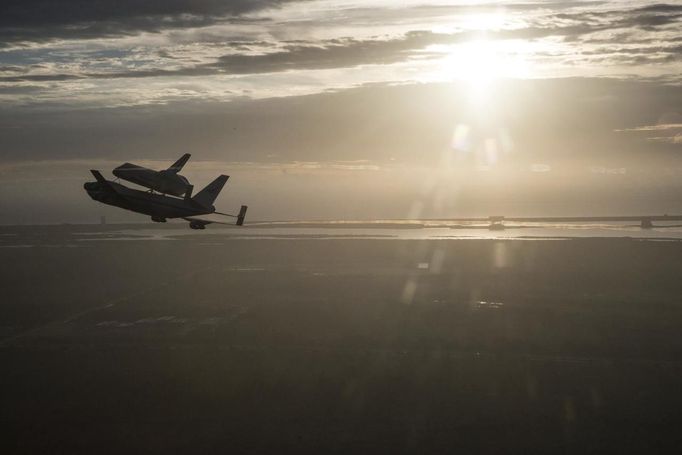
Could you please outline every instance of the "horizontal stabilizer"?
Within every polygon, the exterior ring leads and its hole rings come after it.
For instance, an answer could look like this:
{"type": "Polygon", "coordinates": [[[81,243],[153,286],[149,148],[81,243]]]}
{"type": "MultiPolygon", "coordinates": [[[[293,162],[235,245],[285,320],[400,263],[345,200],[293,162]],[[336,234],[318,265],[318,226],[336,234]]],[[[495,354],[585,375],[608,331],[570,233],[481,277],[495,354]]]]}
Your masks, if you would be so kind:
{"type": "Polygon", "coordinates": [[[213,213],[211,214],[183,217],[183,219],[189,222],[192,229],[203,229],[199,226],[205,226],[211,224],[225,225],[229,225],[233,226],[236,224],[234,220],[236,215],[221,214],[217,213],[213,213]]]}

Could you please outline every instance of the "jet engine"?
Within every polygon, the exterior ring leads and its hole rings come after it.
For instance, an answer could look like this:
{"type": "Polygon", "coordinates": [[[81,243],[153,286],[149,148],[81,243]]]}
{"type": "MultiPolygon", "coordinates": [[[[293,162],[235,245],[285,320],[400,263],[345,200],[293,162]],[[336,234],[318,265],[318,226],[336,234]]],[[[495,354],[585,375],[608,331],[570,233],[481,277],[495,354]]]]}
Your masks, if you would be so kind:
{"type": "Polygon", "coordinates": [[[191,221],[189,226],[190,226],[191,229],[200,230],[204,230],[207,223],[199,221],[191,221]]]}

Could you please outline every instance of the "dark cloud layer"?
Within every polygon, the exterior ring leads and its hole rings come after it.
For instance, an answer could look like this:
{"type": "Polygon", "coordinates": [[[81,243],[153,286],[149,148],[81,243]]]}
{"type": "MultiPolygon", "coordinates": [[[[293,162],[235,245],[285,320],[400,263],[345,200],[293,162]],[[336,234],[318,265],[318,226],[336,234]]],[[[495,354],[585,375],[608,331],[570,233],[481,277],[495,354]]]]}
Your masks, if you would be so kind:
{"type": "MultiPolygon", "coordinates": [[[[286,42],[279,46],[276,51],[257,54],[231,53],[217,58],[215,62],[172,69],[166,69],[162,67],[141,70],[136,69],[98,73],[85,72],[69,74],[60,73],[46,74],[17,74],[0,76],[0,82],[6,83],[23,82],[52,82],[82,79],[111,79],[179,76],[206,76],[220,74],[234,75],[272,73],[293,70],[344,68],[370,64],[389,64],[405,61],[415,56],[415,51],[420,51],[431,45],[460,43],[478,37],[493,39],[532,39],[554,36],[574,37],[585,33],[604,30],[605,28],[592,28],[586,26],[543,28],[532,27],[523,29],[491,32],[464,32],[452,34],[444,34],[425,31],[412,31],[399,38],[359,40],[351,38],[342,38],[317,42],[286,42]]],[[[663,45],[633,48],[623,48],[616,37],[603,43],[612,43],[615,47],[605,47],[594,50],[581,51],[581,56],[593,55],[600,60],[633,65],[677,61],[682,55],[682,48],[678,45],[663,45]]],[[[172,54],[164,51],[163,58],[172,59],[172,54]]],[[[428,57],[428,53],[421,52],[421,57],[428,57]]]]}
{"type": "Polygon", "coordinates": [[[555,16],[558,19],[574,21],[581,24],[585,31],[591,30],[593,31],[617,29],[635,27],[650,31],[662,27],[680,22],[682,15],[682,6],[665,4],[658,4],[645,7],[623,10],[589,11],[585,11],[570,13],[560,13],[555,16]]]}
{"type": "Polygon", "coordinates": [[[30,41],[38,42],[56,38],[66,39],[103,37],[130,34],[142,31],[154,32],[168,28],[205,26],[227,18],[282,4],[288,0],[89,0],[3,0],[0,10],[0,45],[13,42],[30,41]]]}
{"type": "Polygon", "coordinates": [[[321,69],[351,67],[363,64],[388,64],[407,59],[410,55],[408,52],[434,44],[450,44],[470,38],[472,34],[464,33],[454,35],[433,33],[428,31],[411,31],[404,36],[391,39],[382,39],[360,40],[349,38],[334,39],[315,43],[301,41],[284,43],[276,51],[258,54],[248,54],[232,53],[218,58],[216,62],[172,70],[160,68],[149,70],[138,70],[104,73],[31,75],[16,75],[0,77],[0,82],[41,81],[58,81],[89,78],[100,79],[157,77],[162,76],[203,76],[213,74],[254,74],[306,69],[321,69]]]}
{"type": "MultiPolygon", "coordinates": [[[[54,39],[87,39],[135,34],[143,31],[156,32],[171,28],[201,27],[229,20],[238,20],[239,16],[270,7],[276,7],[288,2],[306,0],[152,0],[148,1],[130,0],[5,0],[0,8],[0,47],[13,43],[30,42],[42,42],[54,39]]],[[[682,6],[669,4],[658,4],[627,10],[569,13],[556,13],[553,18],[582,21],[585,25],[566,28],[558,34],[576,34],[622,27],[639,27],[649,30],[676,23],[682,14],[682,6]]],[[[570,7],[573,2],[501,4],[508,11],[524,11],[545,8],[561,10],[570,7]]],[[[485,10],[495,7],[494,5],[462,6],[456,8],[464,12],[474,9],[485,10]]],[[[581,2],[582,7],[600,2],[581,2]]],[[[447,11],[452,12],[454,6],[446,6],[447,11]]]]}
{"type": "MultiPolygon", "coordinates": [[[[361,39],[346,37],[316,41],[227,41],[217,44],[225,48],[226,54],[204,63],[198,63],[191,58],[175,56],[170,49],[161,49],[156,53],[160,60],[143,68],[133,65],[118,64],[105,71],[94,71],[86,67],[69,72],[59,71],[34,73],[28,65],[23,72],[20,67],[7,65],[0,82],[6,83],[29,82],[54,82],[78,79],[109,79],[169,76],[204,76],[218,74],[258,74],[297,70],[344,68],[368,64],[389,64],[412,59],[430,45],[458,43],[477,38],[533,40],[556,36],[568,42],[597,42],[611,47],[601,47],[602,55],[593,57],[593,62],[609,62],[624,65],[673,62],[679,59],[679,46],[649,40],[652,48],[638,55],[619,46],[637,30],[648,31],[670,30],[671,26],[682,23],[682,5],[657,4],[645,7],[615,11],[582,11],[551,13],[542,20],[519,28],[478,32],[436,33],[425,30],[411,30],[400,36],[377,36],[361,39]],[[609,31],[619,32],[593,39],[590,34],[609,31]],[[261,52],[254,52],[249,46],[258,46],[261,52]],[[171,69],[167,65],[170,60],[174,62],[171,69]]],[[[0,16],[0,42],[14,40],[12,34],[19,33],[25,39],[46,39],[57,36],[64,38],[71,33],[81,37],[138,32],[142,30],[158,30],[168,27],[184,27],[205,25],[218,19],[280,4],[281,0],[240,1],[222,2],[217,0],[153,2],[138,2],[130,0],[114,3],[105,1],[83,2],[78,0],[53,2],[35,0],[26,3],[13,1],[8,4],[8,14],[0,16]],[[65,35],[58,34],[63,27],[65,35]],[[71,15],[72,8],[78,11],[71,15]]],[[[640,35],[636,35],[639,42],[647,41],[640,35]]],[[[588,50],[583,55],[595,54],[595,50],[588,50]]],[[[507,8],[520,8],[520,5],[508,5],[507,8]]]]}

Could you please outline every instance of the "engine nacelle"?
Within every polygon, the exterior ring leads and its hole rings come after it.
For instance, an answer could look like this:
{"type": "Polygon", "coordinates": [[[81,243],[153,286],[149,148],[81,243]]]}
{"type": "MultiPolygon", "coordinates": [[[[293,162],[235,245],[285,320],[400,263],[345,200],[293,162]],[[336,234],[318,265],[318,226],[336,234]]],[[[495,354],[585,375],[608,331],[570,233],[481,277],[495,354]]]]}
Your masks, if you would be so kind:
{"type": "Polygon", "coordinates": [[[190,223],[190,227],[191,229],[200,230],[204,230],[207,223],[202,222],[198,221],[191,221],[190,223]]]}

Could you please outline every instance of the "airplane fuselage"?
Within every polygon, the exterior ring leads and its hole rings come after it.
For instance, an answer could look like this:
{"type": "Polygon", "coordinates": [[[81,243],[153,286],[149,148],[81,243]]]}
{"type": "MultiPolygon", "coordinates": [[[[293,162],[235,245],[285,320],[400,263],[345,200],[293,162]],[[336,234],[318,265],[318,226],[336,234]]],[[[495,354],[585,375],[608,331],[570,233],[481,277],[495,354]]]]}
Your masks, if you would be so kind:
{"type": "Polygon", "coordinates": [[[83,187],[92,199],[105,204],[115,206],[135,212],[151,216],[154,221],[163,221],[167,218],[181,218],[209,214],[214,212],[216,208],[203,206],[188,198],[183,199],[132,189],[111,181],[107,182],[108,186],[96,181],[97,182],[86,182],[83,187]]]}

